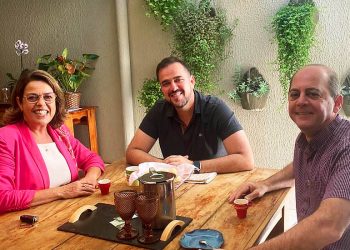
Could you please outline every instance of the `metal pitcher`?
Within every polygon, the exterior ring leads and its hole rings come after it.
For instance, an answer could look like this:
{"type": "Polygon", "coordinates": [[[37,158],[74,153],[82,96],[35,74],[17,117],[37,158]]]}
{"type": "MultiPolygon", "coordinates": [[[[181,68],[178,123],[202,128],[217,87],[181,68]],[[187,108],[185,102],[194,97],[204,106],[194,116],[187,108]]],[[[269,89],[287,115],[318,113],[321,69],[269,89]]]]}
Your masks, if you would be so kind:
{"type": "Polygon", "coordinates": [[[173,182],[175,178],[175,174],[161,171],[157,172],[151,169],[150,173],[145,174],[139,178],[141,191],[153,193],[158,194],[159,198],[159,202],[157,214],[155,220],[153,224],[153,228],[158,229],[164,229],[172,220],[176,219],[176,211],[174,190],[174,186],[173,182]]]}

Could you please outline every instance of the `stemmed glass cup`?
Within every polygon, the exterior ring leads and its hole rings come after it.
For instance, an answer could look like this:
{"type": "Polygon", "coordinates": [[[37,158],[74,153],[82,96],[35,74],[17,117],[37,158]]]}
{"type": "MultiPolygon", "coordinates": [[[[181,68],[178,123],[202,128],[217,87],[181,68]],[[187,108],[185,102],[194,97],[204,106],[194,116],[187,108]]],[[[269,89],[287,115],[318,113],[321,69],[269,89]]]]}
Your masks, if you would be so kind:
{"type": "Polygon", "coordinates": [[[131,222],[132,217],[134,214],[136,209],[136,205],[135,203],[137,195],[137,192],[133,190],[122,190],[124,191],[115,192],[114,195],[115,208],[120,217],[125,221],[125,225],[124,226],[117,234],[117,238],[124,240],[129,240],[135,238],[138,234],[137,230],[136,229],[132,227],[131,222]]]}
{"type": "Polygon", "coordinates": [[[137,196],[136,201],[136,208],[138,215],[142,222],[143,226],[143,235],[138,236],[138,241],[144,244],[150,244],[155,242],[159,240],[159,236],[153,234],[152,227],[152,223],[154,220],[157,213],[159,200],[158,195],[154,194],[145,193],[141,193],[137,196]]]}

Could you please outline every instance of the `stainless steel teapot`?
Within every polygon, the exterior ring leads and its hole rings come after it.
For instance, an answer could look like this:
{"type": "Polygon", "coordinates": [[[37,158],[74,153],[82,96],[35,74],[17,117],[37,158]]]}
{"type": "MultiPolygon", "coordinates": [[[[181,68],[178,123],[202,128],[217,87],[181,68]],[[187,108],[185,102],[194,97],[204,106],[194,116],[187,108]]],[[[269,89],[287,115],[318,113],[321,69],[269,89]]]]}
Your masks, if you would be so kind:
{"type": "Polygon", "coordinates": [[[158,229],[164,229],[171,221],[176,219],[176,211],[174,189],[174,184],[175,174],[161,171],[157,172],[151,168],[149,173],[144,175],[139,178],[141,191],[146,193],[150,192],[158,195],[159,197],[159,202],[157,214],[155,220],[153,224],[153,228],[158,229]]]}

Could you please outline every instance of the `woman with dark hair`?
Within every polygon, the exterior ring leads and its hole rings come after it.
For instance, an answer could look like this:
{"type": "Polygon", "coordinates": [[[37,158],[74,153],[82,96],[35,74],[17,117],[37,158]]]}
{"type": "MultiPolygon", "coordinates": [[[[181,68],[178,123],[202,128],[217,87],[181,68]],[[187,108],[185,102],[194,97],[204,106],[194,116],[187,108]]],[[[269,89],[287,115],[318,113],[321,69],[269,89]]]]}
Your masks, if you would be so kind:
{"type": "Polygon", "coordinates": [[[90,151],[71,135],[68,129],[63,123],[65,117],[64,96],[56,80],[47,72],[39,70],[24,70],[21,75],[12,94],[12,107],[5,113],[4,118],[5,127],[0,128],[0,213],[5,212],[24,209],[37,205],[60,199],[72,198],[92,194],[95,190],[97,180],[104,169],[103,161],[98,155],[90,151]],[[85,171],[85,176],[80,179],[78,177],[78,169],[85,171]]]}

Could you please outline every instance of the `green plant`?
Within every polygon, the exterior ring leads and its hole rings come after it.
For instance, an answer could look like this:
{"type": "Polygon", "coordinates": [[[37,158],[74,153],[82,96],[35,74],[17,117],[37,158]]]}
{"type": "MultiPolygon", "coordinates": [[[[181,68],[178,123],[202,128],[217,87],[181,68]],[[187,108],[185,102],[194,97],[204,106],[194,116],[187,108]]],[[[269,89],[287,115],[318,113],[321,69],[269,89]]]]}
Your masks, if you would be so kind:
{"type": "Polygon", "coordinates": [[[233,77],[233,81],[235,89],[229,93],[229,97],[235,101],[236,101],[240,100],[243,93],[249,93],[253,95],[258,97],[266,94],[269,92],[270,88],[268,83],[259,72],[256,67],[251,67],[243,76],[242,78],[241,73],[241,69],[237,68],[233,77]]]}
{"type": "MultiPolygon", "coordinates": [[[[237,20],[230,26],[227,22],[225,13],[222,10],[211,7],[211,0],[190,1],[184,0],[144,0],[149,9],[146,15],[150,16],[151,14],[160,21],[164,31],[170,29],[173,33],[172,54],[181,58],[189,67],[196,80],[196,88],[206,93],[212,92],[213,90],[217,90],[217,78],[215,74],[220,64],[229,54],[225,49],[227,45],[233,36],[233,30],[237,23],[237,20]]],[[[141,89],[138,98],[139,102],[149,110],[151,104],[155,103],[155,98],[162,98],[161,91],[155,92],[156,88],[151,88],[147,86],[141,89]]],[[[144,83],[150,84],[155,79],[146,79],[144,83]]],[[[157,81],[157,89],[160,85],[157,81]]]]}
{"type": "Polygon", "coordinates": [[[146,108],[146,112],[148,112],[159,99],[163,98],[163,95],[161,91],[159,82],[155,79],[145,79],[143,83],[142,89],[139,91],[138,100],[140,104],[146,108]]]}
{"type": "Polygon", "coordinates": [[[217,88],[217,79],[215,75],[217,69],[222,62],[228,55],[224,49],[233,36],[233,30],[237,23],[237,19],[232,26],[227,24],[226,15],[222,10],[211,7],[211,0],[200,0],[198,4],[191,1],[187,1],[182,4],[175,15],[176,21],[173,23],[172,28],[174,34],[173,47],[173,54],[183,59],[190,69],[196,80],[196,87],[202,91],[208,93],[217,88]]]}
{"type": "Polygon", "coordinates": [[[147,8],[148,8],[148,12],[146,12],[146,15],[149,16],[153,15],[157,20],[160,20],[163,30],[167,30],[169,26],[173,23],[175,14],[179,8],[183,3],[186,0],[161,0],[163,1],[157,0],[145,0],[147,8]]]}
{"type": "Polygon", "coordinates": [[[343,103],[342,108],[346,116],[350,116],[350,74],[348,74],[343,84],[341,89],[341,93],[343,96],[343,103]]]}
{"type": "Polygon", "coordinates": [[[283,90],[284,96],[286,99],[288,91],[290,79],[297,70],[308,63],[310,60],[310,49],[314,43],[314,34],[316,23],[315,16],[317,13],[317,9],[313,1],[303,0],[305,1],[297,1],[293,0],[287,5],[281,8],[275,15],[272,22],[272,28],[275,33],[275,39],[278,45],[278,55],[277,60],[280,76],[279,76],[281,85],[283,90]]]}
{"type": "Polygon", "coordinates": [[[37,61],[38,69],[44,70],[52,74],[58,81],[63,90],[67,92],[77,92],[83,81],[88,78],[94,69],[93,65],[99,56],[95,54],[82,54],[82,60],[72,59],[68,59],[68,50],[69,49],[65,48],[60,56],[52,58],[51,54],[40,57],[37,61]]]}
{"type": "Polygon", "coordinates": [[[341,94],[344,96],[350,96],[350,74],[349,74],[344,81],[344,82],[341,88],[341,94]]]}

